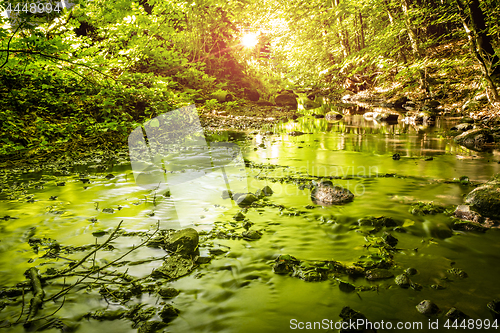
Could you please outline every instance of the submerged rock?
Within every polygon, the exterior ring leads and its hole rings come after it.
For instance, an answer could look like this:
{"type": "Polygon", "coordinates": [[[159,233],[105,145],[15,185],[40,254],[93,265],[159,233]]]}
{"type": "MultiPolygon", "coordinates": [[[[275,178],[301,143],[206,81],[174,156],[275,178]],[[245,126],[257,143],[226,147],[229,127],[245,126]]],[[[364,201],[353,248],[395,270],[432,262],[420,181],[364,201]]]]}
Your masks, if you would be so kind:
{"type": "Polygon", "coordinates": [[[340,204],[347,203],[353,201],[354,197],[353,193],[347,189],[340,186],[331,186],[331,182],[327,183],[323,182],[314,187],[311,193],[311,198],[315,203],[331,205],[329,204],[340,204]]]}
{"type": "Polygon", "coordinates": [[[429,300],[422,300],[416,307],[417,311],[422,314],[429,316],[435,315],[439,313],[440,311],[439,307],[433,302],[429,300]]]}
{"type": "Polygon", "coordinates": [[[186,275],[192,272],[197,266],[193,260],[184,256],[179,255],[175,255],[167,258],[162,265],[162,266],[154,270],[151,275],[154,278],[163,278],[168,280],[172,280],[186,275]]]}

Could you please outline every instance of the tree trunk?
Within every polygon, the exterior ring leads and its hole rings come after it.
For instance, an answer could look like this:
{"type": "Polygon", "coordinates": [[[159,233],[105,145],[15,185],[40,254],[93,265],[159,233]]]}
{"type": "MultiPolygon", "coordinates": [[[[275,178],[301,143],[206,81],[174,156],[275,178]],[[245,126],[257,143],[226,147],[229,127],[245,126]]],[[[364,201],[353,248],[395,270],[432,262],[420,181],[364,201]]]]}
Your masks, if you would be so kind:
{"type": "Polygon", "coordinates": [[[476,33],[477,47],[478,51],[487,63],[487,65],[491,67],[489,71],[491,76],[500,76],[500,58],[496,55],[491,43],[491,38],[488,34],[488,30],[486,26],[485,19],[484,15],[482,11],[478,0],[472,0],[468,2],[470,13],[472,31],[476,33]]]}
{"type": "MultiPolygon", "coordinates": [[[[405,22],[407,30],[410,43],[415,60],[418,61],[422,59],[424,55],[422,51],[419,46],[417,33],[415,27],[411,23],[410,12],[411,0],[401,0],[402,7],[405,18],[405,22]]],[[[427,94],[430,93],[429,87],[426,76],[426,71],[423,67],[418,70],[419,76],[420,88],[426,91],[427,94]]]]}
{"type": "MultiPolygon", "coordinates": [[[[344,30],[343,21],[343,16],[346,14],[341,14],[337,17],[338,29],[338,34],[342,47],[344,57],[348,57],[350,53],[349,36],[348,32],[345,28],[344,30]]],[[[340,0],[335,0],[335,6],[339,6],[340,4],[340,0]]]]}
{"type": "Polygon", "coordinates": [[[360,31],[360,48],[363,49],[365,48],[365,36],[363,24],[363,20],[361,12],[359,12],[358,15],[359,15],[360,31]]]}
{"type": "Polygon", "coordinates": [[[500,66],[498,63],[498,56],[496,56],[491,45],[491,41],[486,32],[486,27],[483,13],[479,7],[479,3],[477,0],[473,0],[468,3],[469,15],[466,13],[464,4],[459,0],[455,0],[466,32],[469,40],[471,52],[479,62],[483,76],[489,88],[488,98],[491,102],[500,101],[496,85],[494,80],[500,76],[500,66]]]}

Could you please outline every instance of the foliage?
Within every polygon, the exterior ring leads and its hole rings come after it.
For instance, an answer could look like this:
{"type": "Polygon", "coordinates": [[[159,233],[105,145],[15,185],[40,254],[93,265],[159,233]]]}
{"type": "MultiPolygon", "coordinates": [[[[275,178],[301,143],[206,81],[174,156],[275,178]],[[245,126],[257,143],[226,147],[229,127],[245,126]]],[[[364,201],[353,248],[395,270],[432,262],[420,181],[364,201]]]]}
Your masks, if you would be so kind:
{"type": "MultiPolygon", "coordinates": [[[[244,88],[257,89],[263,99],[271,99],[274,93],[284,88],[333,86],[340,87],[346,76],[358,73],[370,74],[377,73],[380,80],[388,79],[406,82],[407,89],[413,89],[418,77],[427,76],[436,68],[435,76],[457,74],[457,65],[469,64],[471,57],[465,54],[442,63],[435,62],[436,56],[426,50],[466,37],[455,1],[424,0],[417,2],[406,0],[316,0],[308,2],[293,0],[283,3],[243,0],[190,2],[178,0],[106,1],[102,0],[88,1],[74,0],[74,6],[50,13],[10,12],[10,20],[2,19],[4,25],[0,30],[1,81],[0,86],[0,139],[4,144],[0,149],[2,155],[42,148],[48,150],[75,140],[105,141],[104,135],[114,142],[123,141],[129,131],[140,123],[161,113],[195,102],[206,102],[208,108],[220,107],[211,99],[219,90],[238,97],[244,88]],[[260,39],[254,48],[244,48],[239,42],[245,32],[255,33],[260,39]]],[[[494,0],[481,1],[489,36],[499,36],[498,7],[494,0]]],[[[238,107],[238,101],[224,104],[228,110],[238,107]]]]}

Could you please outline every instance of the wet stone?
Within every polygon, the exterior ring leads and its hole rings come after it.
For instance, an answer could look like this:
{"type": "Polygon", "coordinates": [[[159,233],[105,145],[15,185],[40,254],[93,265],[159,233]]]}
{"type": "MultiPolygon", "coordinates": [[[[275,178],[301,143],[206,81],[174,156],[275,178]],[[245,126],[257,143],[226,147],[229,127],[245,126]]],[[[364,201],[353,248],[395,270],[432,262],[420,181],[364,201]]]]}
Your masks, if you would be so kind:
{"type": "Polygon", "coordinates": [[[203,257],[200,256],[196,257],[196,261],[195,259],[196,264],[205,264],[210,263],[210,262],[212,258],[210,257],[203,257]]]}
{"type": "Polygon", "coordinates": [[[311,191],[311,198],[315,203],[328,205],[335,204],[341,204],[351,202],[354,198],[354,194],[349,190],[340,186],[333,186],[327,183],[321,183],[311,191]]]}
{"type": "Polygon", "coordinates": [[[439,313],[440,311],[438,306],[433,302],[429,300],[422,300],[416,307],[417,311],[422,314],[429,316],[435,315],[439,313]]]}
{"type": "Polygon", "coordinates": [[[168,304],[164,306],[159,313],[159,315],[162,319],[164,323],[165,322],[167,323],[178,317],[178,316],[180,312],[179,310],[170,304],[168,304]]]}
{"type": "Polygon", "coordinates": [[[154,278],[161,278],[169,280],[173,280],[186,275],[192,272],[197,265],[190,259],[180,255],[176,255],[167,258],[162,265],[162,266],[154,270],[150,275],[154,278]]]}
{"type": "Polygon", "coordinates": [[[414,268],[411,267],[407,269],[406,268],[405,273],[408,275],[415,275],[419,272],[414,268]]]}
{"type": "Polygon", "coordinates": [[[414,290],[419,291],[423,289],[423,286],[417,283],[411,282],[410,280],[410,287],[414,290]]]}
{"type": "Polygon", "coordinates": [[[460,321],[469,319],[470,317],[461,311],[454,307],[453,306],[445,315],[446,317],[452,320],[456,320],[460,321]]]}
{"type": "Polygon", "coordinates": [[[394,277],[393,273],[386,269],[379,269],[375,268],[377,269],[373,269],[366,271],[365,276],[367,280],[372,281],[378,280],[387,279],[394,277]]]}
{"type": "Polygon", "coordinates": [[[178,294],[179,296],[180,291],[174,288],[170,287],[160,287],[157,292],[163,298],[168,299],[176,297],[178,294]]]}
{"type": "Polygon", "coordinates": [[[116,177],[112,174],[109,174],[104,177],[109,180],[114,178],[116,177]]]}
{"type": "Polygon", "coordinates": [[[112,208],[105,208],[101,211],[104,213],[108,213],[110,214],[114,213],[114,209],[112,208]]]}
{"type": "Polygon", "coordinates": [[[393,236],[389,233],[385,232],[383,236],[382,237],[385,243],[390,246],[393,247],[395,247],[398,243],[398,239],[393,236]]]}
{"type": "Polygon", "coordinates": [[[264,186],[266,187],[262,188],[262,193],[266,196],[270,196],[274,193],[273,190],[268,186],[264,186]]]}
{"type": "Polygon", "coordinates": [[[468,276],[468,274],[464,271],[460,269],[456,268],[452,268],[446,271],[451,274],[452,274],[461,278],[467,278],[468,276]]]}
{"type": "Polygon", "coordinates": [[[242,194],[238,196],[235,200],[238,205],[241,206],[248,206],[250,205],[254,202],[258,200],[258,199],[254,194],[250,193],[245,193],[247,194],[242,194]]]}
{"type": "Polygon", "coordinates": [[[174,233],[170,235],[166,241],[166,249],[175,253],[186,254],[191,254],[197,249],[199,241],[199,237],[198,233],[195,229],[191,228],[179,230],[174,233]]]}
{"type": "Polygon", "coordinates": [[[395,277],[395,283],[399,286],[403,288],[409,288],[411,283],[411,282],[407,274],[404,273],[395,277]]]}
{"type": "Polygon", "coordinates": [[[254,230],[243,231],[242,234],[243,238],[249,240],[257,240],[261,238],[262,236],[263,235],[259,232],[254,230]]]}
{"type": "Polygon", "coordinates": [[[492,184],[486,184],[475,189],[469,193],[466,197],[465,201],[470,207],[474,211],[485,217],[489,217],[495,219],[500,219],[500,186],[492,184]]]}
{"type": "Polygon", "coordinates": [[[491,312],[494,316],[495,319],[500,319],[500,301],[495,300],[493,301],[492,301],[487,304],[487,307],[491,312]]]}
{"type": "Polygon", "coordinates": [[[355,290],[355,286],[347,282],[346,282],[339,280],[339,289],[343,292],[349,293],[355,290]]]}
{"type": "Polygon", "coordinates": [[[241,221],[245,219],[245,215],[244,215],[240,212],[239,212],[233,216],[233,219],[236,221],[241,221]]]}

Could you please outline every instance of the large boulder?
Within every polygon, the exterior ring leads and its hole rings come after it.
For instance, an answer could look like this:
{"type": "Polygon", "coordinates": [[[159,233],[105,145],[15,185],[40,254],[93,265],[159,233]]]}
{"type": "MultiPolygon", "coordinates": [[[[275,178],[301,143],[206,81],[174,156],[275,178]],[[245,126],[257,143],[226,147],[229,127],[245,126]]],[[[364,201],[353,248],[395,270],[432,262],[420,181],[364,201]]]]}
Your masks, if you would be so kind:
{"type": "Polygon", "coordinates": [[[278,94],[275,98],[275,104],[279,106],[291,106],[295,108],[297,108],[298,104],[297,100],[298,96],[292,92],[286,91],[282,91],[282,92],[278,94]]]}
{"type": "Polygon", "coordinates": [[[496,219],[500,219],[500,186],[496,185],[492,183],[493,184],[486,184],[475,189],[468,194],[465,200],[472,210],[478,213],[482,216],[491,218],[496,219]]]}
{"type": "Polygon", "coordinates": [[[489,129],[474,129],[465,132],[455,137],[454,140],[457,144],[470,148],[475,147],[479,147],[485,144],[494,142],[494,139],[489,129]]]}

